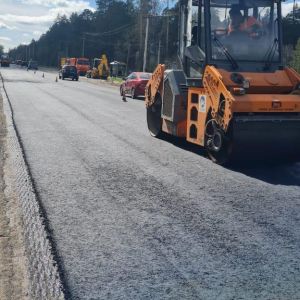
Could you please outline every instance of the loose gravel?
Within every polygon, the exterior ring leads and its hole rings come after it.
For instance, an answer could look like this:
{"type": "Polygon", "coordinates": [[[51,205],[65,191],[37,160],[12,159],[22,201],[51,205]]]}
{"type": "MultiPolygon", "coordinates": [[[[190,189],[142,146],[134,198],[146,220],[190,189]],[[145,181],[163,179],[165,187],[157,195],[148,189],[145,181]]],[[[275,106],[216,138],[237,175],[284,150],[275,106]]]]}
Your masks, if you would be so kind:
{"type": "MultiPolygon", "coordinates": [[[[22,148],[17,133],[13,118],[13,113],[4,87],[1,87],[1,93],[3,101],[3,108],[2,119],[4,115],[6,127],[2,126],[2,131],[7,130],[5,136],[5,142],[1,141],[6,154],[4,166],[2,165],[4,172],[4,182],[0,182],[2,188],[5,182],[4,194],[1,195],[1,200],[4,204],[2,214],[1,223],[5,225],[3,228],[4,232],[0,239],[5,237],[5,242],[0,243],[4,251],[1,266],[4,270],[3,274],[5,278],[3,287],[0,292],[4,295],[1,299],[11,299],[62,300],[65,298],[61,281],[56,262],[53,255],[54,251],[46,228],[47,221],[37,198],[30,173],[25,161],[22,148]]],[[[2,159],[4,151],[1,151],[2,159]]]]}

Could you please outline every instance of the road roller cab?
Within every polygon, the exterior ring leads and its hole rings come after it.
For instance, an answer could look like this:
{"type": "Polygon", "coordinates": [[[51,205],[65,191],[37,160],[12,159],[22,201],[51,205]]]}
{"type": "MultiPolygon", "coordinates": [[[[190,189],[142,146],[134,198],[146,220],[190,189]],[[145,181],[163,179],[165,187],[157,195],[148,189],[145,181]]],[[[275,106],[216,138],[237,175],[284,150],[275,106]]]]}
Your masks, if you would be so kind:
{"type": "Polygon", "coordinates": [[[150,133],[154,136],[158,136],[163,132],[180,137],[184,137],[190,142],[205,147],[211,159],[221,164],[226,162],[237,153],[242,154],[248,152],[261,154],[276,152],[280,155],[299,156],[300,152],[300,75],[294,70],[283,65],[282,54],[281,0],[220,0],[200,1],[184,0],[180,2],[179,53],[180,62],[178,70],[165,70],[165,65],[159,65],[148,83],[146,91],[147,123],[150,133]]]}

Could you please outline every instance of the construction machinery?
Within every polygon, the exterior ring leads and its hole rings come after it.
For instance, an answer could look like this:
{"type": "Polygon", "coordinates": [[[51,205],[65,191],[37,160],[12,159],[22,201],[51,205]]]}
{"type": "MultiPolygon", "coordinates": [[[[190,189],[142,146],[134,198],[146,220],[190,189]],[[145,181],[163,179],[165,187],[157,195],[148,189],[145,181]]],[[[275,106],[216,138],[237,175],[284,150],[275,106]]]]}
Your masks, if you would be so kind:
{"type": "Polygon", "coordinates": [[[146,91],[147,125],[152,136],[159,137],[164,133],[183,138],[192,143],[204,147],[212,161],[223,164],[239,156],[246,160],[249,154],[259,155],[264,157],[273,154],[280,157],[299,158],[300,154],[300,75],[293,69],[283,65],[282,52],[282,17],[280,0],[208,0],[203,1],[181,0],[179,4],[180,13],[178,69],[166,70],[164,65],[158,65],[147,85],[146,91]],[[233,22],[233,10],[239,14],[239,25],[233,22]]]}
{"type": "Polygon", "coordinates": [[[86,76],[87,73],[90,69],[90,62],[88,58],[80,57],[82,58],[67,58],[66,63],[68,65],[75,66],[77,69],[78,76],[86,76]]]}
{"type": "Polygon", "coordinates": [[[93,63],[93,68],[89,71],[87,72],[86,76],[89,78],[99,79],[103,79],[106,80],[109,76],[109,68],[107,56],[104,53],[101,58],[102,59],[96,58],[94,58],[93,63]]]}
{"type": "Polygon", "coordinates": [[[65,57],[61,57],[59,61],[59,69],[60,69],[65,65],[67,64],[67,59],[69,59],[65,57]]]}

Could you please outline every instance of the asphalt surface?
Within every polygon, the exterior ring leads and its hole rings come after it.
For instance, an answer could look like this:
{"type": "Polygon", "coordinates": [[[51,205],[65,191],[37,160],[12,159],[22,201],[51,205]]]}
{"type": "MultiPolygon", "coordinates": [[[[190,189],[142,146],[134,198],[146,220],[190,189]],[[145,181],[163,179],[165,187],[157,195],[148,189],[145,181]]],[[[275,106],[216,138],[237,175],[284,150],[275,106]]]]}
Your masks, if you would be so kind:
{"type": "Polygon", "coordinates": [[[199,150],[184,143],[177,143],[172,139],[162,140],[151,138],[147,131],[143,99],[122,102],[117,88],[106,85],[93,85],[82,80],[78,82],[64,81],[55,82],[55,74],[32,72],[12,68],[1,70],[13,109],[15,120],[38,193],[49,219],[52,237],[55,242],[66,281],[66,287],[72,299],[300,299],[300,164],[272,165],[246,165],[232,169],[224,168],[214,164],[199,150]]]}

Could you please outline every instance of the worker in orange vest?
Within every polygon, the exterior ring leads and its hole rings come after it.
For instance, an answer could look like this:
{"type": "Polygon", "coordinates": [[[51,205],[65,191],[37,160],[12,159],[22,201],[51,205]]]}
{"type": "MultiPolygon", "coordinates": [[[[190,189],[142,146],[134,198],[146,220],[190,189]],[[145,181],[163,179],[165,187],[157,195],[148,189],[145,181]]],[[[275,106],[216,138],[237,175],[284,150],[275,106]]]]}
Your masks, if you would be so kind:
{"type": "Polygon", "coordinates": [[[261,24],[252,16],[245,17],[242,15],[240,7],[236,5],[233,5],[229,12],[230,17],[231,21],[229,26],[228,31],[229,34],[236,31],[249,33],[250,36],[256,30],[261,27],[261,24]]]}

